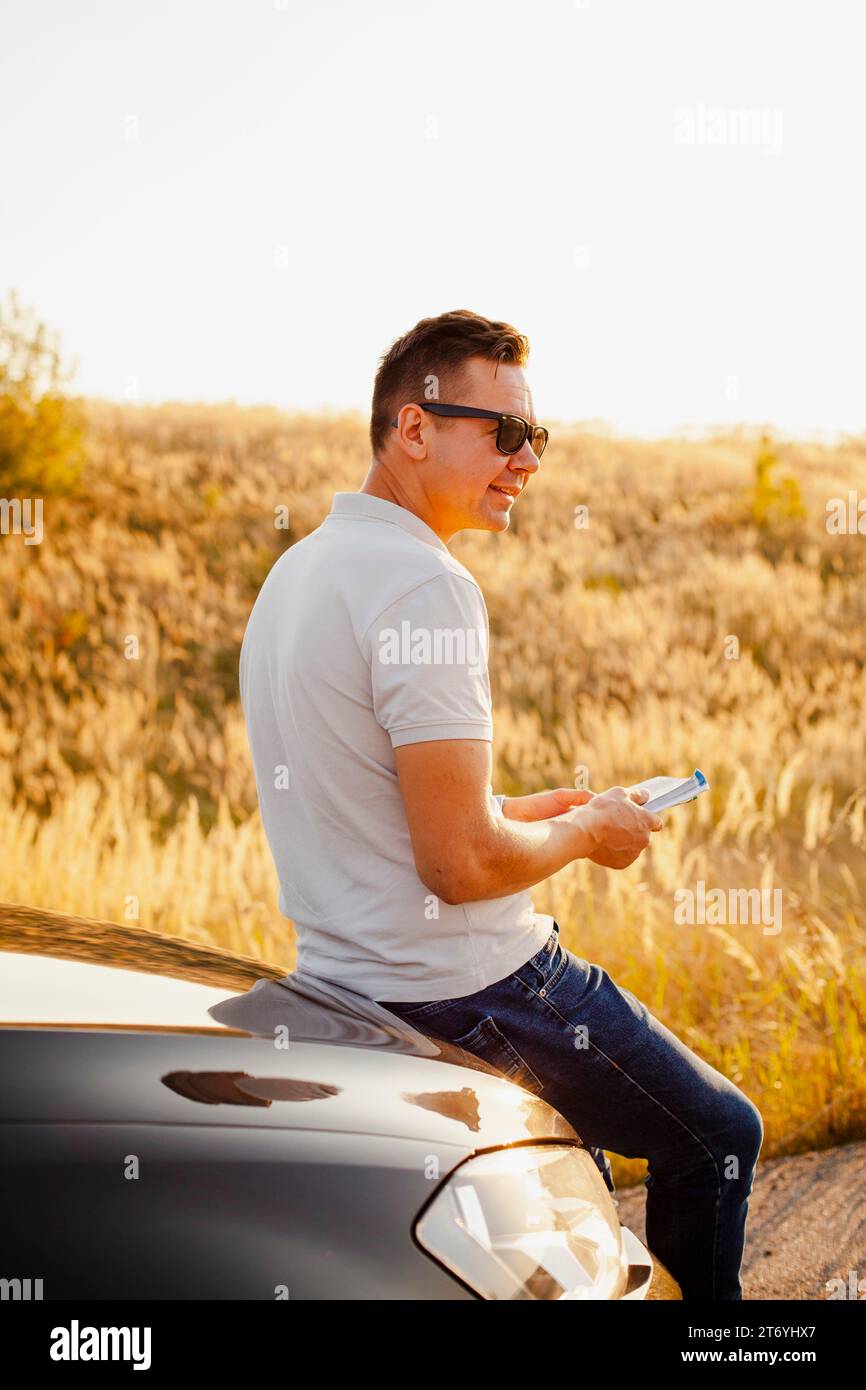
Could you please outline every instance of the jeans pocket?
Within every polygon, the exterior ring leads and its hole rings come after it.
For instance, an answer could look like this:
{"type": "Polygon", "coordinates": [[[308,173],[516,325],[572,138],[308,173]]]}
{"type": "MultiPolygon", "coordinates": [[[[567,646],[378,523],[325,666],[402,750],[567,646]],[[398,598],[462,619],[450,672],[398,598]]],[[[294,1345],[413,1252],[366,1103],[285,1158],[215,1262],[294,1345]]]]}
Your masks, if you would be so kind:
{"type": "Polygon", "coordinates": [[[491,1016],[487,1015],[465,1034],[450,1040],[457,1046],[491,1064],[508,1079],[537,1095],[541,1095],[545,1084],[535,1073],[524,1058],[506,1036],[491,1016]]]}

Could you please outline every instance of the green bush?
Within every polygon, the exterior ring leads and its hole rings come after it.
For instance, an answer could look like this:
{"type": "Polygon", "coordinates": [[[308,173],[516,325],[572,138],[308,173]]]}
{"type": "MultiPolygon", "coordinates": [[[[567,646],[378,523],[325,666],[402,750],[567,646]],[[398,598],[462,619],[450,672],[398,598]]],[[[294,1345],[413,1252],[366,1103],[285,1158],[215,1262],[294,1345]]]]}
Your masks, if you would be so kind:
{"type": "Polygon", "coordinates": [[[13,290],[0,307],[0,493],[7,496],[14,493],[47,494],[75,491],[79,482],[83,460],[84,417],[79,401],[64,394],[63,387],[71,377],[71,371],[63,367],[56,339],[30,309],[23,308],[13,290]]]}

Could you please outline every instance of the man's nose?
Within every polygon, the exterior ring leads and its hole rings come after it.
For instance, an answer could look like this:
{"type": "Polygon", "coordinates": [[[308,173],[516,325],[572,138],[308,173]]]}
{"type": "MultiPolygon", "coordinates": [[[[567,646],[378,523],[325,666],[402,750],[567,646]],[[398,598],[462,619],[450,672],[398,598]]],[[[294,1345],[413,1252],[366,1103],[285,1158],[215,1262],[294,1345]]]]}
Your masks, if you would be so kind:
{"type": "Polygon", "coordinates": [[[529,475],[536,473],[540,465],[540,461],[532,449],[528,438],[521,448],[512,458],[510,466],[513,471],[523,470],[529,475]]]}

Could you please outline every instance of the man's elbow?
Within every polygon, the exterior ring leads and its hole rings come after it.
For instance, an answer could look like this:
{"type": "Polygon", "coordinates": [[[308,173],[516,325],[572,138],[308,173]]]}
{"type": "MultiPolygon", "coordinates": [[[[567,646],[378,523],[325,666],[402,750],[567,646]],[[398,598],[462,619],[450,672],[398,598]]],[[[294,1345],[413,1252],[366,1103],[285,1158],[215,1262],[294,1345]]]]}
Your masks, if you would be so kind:
{"type": "Polygon", "coordinates": [[[465,903],[479,900],[489,895],[487,885],[483,882],[476,866],[465,861],[454,865],[417,866],[420,879],[433,895],[448,905],[456,906],[465,903]]]}

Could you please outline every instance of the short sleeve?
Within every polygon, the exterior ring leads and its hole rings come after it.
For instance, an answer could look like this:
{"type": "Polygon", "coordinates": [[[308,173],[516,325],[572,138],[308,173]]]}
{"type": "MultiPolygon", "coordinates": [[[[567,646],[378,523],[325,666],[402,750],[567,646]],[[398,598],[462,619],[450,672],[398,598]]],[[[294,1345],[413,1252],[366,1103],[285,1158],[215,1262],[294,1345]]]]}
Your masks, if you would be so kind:
{"type": "Polygon", "coordinates": [[[393,747],[430,740],[477,739],[492,741],[493,729],[488,666],[489,627],[484,599],[476,583],[448,571],[422,582],[381,613],[365,632],[364,647],[370,661],[375,718],[389,735],[393,747]]]}

